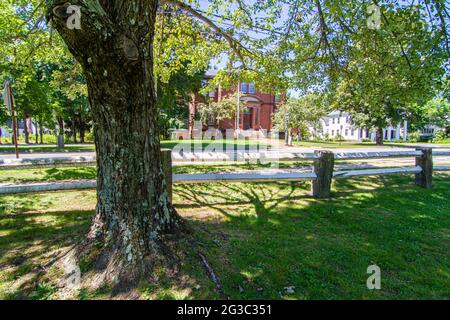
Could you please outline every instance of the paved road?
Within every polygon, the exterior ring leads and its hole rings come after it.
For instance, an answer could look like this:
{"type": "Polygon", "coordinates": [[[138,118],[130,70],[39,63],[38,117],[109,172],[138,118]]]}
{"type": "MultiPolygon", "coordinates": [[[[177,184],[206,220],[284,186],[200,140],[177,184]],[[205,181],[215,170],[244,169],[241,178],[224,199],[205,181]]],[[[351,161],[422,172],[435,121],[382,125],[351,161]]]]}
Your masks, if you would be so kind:
{"type": "MultiPolygon", "coordinates": [[[[20,154],[20,158],[23,159],[48,158],[69,157],[74,156],[72,157],[91,156],[95,156],[95,152],[71,152],[67,151],[69,152],[46,152],[26,153],[20,154]]],[[[14,159],[16,158],[15,154],[0,154],[0,159],[14,159]]]]}

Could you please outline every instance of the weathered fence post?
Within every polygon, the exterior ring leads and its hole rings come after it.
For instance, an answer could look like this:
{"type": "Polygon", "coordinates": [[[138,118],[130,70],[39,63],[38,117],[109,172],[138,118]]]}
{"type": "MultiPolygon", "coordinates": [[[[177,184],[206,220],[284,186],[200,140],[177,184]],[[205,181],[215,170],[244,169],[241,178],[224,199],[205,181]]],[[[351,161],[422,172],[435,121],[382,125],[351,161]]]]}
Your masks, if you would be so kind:
{"type": "Polygon", "coordinates": [[[314,172],[318,177],[313,181],[312,186],[312,193],[315,198],[329,198],[331,195],[331,185],[333,176],[334,166],[334,153],[331,151],[315,151],[315,153],[319,158],[314,160],[314,172]]]}
{"type": "Polygon", "coordinates": [[[422,168],[421,172],[416,174],[416,185],[420,186],[424,188],[428,189],[432,188],[433,168],[433,163],[432,148],[427,148],[418,148],[415,150],[423,152],[421,156],[416,157],[416,165],[422,168]]]}
{"type": "Polygon", "coordinates": [[[172,203],[173,196],[172,187],[172,150],[170,149],[161,149],[161,159],[163,170],[165,176],[165,180],[167,185],[167,189],[169,197],[170,202],[172,203]]]}

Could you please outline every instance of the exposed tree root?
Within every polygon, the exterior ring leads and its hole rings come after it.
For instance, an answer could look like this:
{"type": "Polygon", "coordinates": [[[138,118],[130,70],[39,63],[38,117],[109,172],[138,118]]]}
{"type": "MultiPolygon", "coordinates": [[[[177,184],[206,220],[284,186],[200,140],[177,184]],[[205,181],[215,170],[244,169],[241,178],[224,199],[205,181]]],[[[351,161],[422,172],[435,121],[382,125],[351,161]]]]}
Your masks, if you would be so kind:
{"type": "Polygon", "coordinates": [[[161,267],[168,270],[177,270],[182,262],[178,256],[177,241],[170,237],[164,239],[165,244],[152,252],[148,252],[136,265],[123,260],[122,252],[111,246],[107,246],[103,248],[99,248],[99,244],[85,241],[77,246],[55,262],[54,267],[55,265],[62,274],[57,284],[59,299],[71,299],[75,297],[81,288],[86,289],[91,292],[107,287],[111,289],[111,298],[120,297],[125,297],[136,288],[141,281],[150,279],[154,271],[161,267]]]}
{"type": "Polygon", "coordinates": [[[223,288],[221,284],[220,280],[212,268],[208,263],[206,257],[199,251],[198,250],[198,255],[200,258],[203,265],[208,272],[211,279],[215,284],[216,285],[216,289],[220,291],[219,292],[223,293],[223,288]]]}
{"type": "Polygon", "coordinates": [[[211,280],[215,285],[216,289],[224,299],[228,299],[229,297],[225,295],[220,279],[215,272],[208,262],[205,255],[198,249],[198,246],[195,240],[188,241],[191,245],[193,249],[197,254],[203,267],[206,271],[208,275],[211,280]]]}

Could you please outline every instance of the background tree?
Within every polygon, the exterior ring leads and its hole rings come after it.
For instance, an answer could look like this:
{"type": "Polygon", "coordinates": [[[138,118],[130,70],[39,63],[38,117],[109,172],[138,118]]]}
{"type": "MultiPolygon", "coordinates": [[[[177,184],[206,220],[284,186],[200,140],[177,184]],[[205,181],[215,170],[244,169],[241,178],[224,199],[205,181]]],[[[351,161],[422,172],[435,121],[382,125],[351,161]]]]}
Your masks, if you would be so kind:
{"type": "Polygon", "coordinates": [[[444,129],[444,130],[448,127],[450,127],[450,105],[449,101],[445,98],[434,98],[425,104],[421,106],[416,107],[416,112],[413,116],[412,127],[412,131],[422,129],[429,125],[434,125],[444,129]]]}
{"type": "Polygon", "coordinates": [[[85,132],[88,129],[91,118],[86,82],[79,63],[72,59],[61,60],[59,64],[55,65],[50,75],[52,79],[50,83],[55,93],[55,97],[61,100],[60,105],[62,107],[57,109],[57,113],[69,126],[73,143],[77,143],[77,132],[79,132],[80,142],[84,144],[85,132]]]}
{"type": "Polygon", "coordinates": [[[313,128],[316,132],[321,130],[320,119],[329,113],[324,95],[309,94],[301,98],[291,98],[287,100],[287,103],[280,107],[274,115],[273,120],[274,127],[279,131],[291,135],[293,131],[295,131],[299,140],[307,138],[310,132],[309,128],[313,128]],[[286,132],[286,125],[287,121],[289,125],[289,132],[286,132]]]}
{"type": "Polygon", "coordinates": [[[168,81],[167,80],[158,82],[157,90],[158,94],[157,104],[159,112],[158,125],[162,138],[169,138],[169,129],[174,128],[181,128],[185,125],[184,121],[188,118],[188,105],[191,99],[191,94],[198,94],[200,90],[204,72],[200,71],[193,75],[185,69],[179,69],[176,73],[172,72],[168,81]]]}
{"type": "MultiPolygon", "coordinates": [[[[4,0],[0,4],[0,81],[9,80],[12,84],[13,91],[15,95],[19,120],[24,120],[25,116],[29,116],[35,119],[38,115],[42,122],[49,119],[52,112],[50,97],[52,93],[48,85],[49,79],[40,77],[46,65],[68,56],[68,52],[60,37],[53,37],[44,19],[44,3],[39,0],[20,1],[16,0],[4,0]]],[[[28,133],[25,138],[28,140],[28,133]]]]}
{"type": "Polygon", "coordinates": [[[382,143],[382,128],[389,124],[395,124],[414,112],[414,106],[423,104],[431,98],[438,87],[442,86],[442,77],[448,64],[449,53],[448,40],[448,10],[443,1],[329,1],[313,0],[291,8],[291,23],[284,24],[284,30],[292,35],[281,40],[280,47],[285,46],[284,55],[287,65],[292,71],[292,82],[301,90],[313,89],[333,94],[334,109],[349,111],[357,125],[377,129],[377,142],[382,143]]]}
{"type": "MultiPolygon", "coordinates": [[[[218,128],[223,120],[235,118],[238,111],[238,102],[237,104],[238,95],[236,91],[235,93],[226,95],[219,101],[211,101],[204,103],[200,103],[198,106],[198,113],[202,122],[207,125],[211,120],[218,128]]],[[[241,101],[240,104],[241,112],[245,111],[247,107],[247,103],[245,101],[241,101]]]]}
{"type": "Polygon", "coordinates": [[[419,12],[414,8],[398,8],[394,10],[383,9],[384,25],[380,30],[371,30],[362,26],[359,31],[351,37],[355,44],[350,48],[348,63],[336,90],[335,101],[336,108],[349,112],[354,115],[353,120],[359,126],[376,129],[376,139],[378,145],[383,143],[383,128],[389,125],[395,125],[408,117],[409,114],[414,113],[414,109],[417,104],[425,104],[427,100],[432,98],[444,72],[443,66],[445,57],[444,49],[437,46],[438,40],[425,21],[421,21],[419,12]],[[407,52],[398,49],[399,42],[408,46],[407,52]],[[396,33],[401,29],[401,35],[396,33]],[[359,118],[357,114],[365,115],[359,118]]]}

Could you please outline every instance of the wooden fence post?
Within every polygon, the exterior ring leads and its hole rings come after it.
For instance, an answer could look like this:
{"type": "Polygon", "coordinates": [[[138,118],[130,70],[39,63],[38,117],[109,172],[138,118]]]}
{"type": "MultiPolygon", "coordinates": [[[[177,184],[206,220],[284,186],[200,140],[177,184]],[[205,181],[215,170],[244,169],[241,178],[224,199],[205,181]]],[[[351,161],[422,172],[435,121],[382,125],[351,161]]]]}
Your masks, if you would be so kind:
{"type": "Polygon", "coordinates": [[[170,149],[161,149],[161,160],[166,183],[167,187],[167,190],[169,197],[170,202],[172,203],[173,196],[172,185],[172,150],[170,149]]]}
{"type": "Polygon", "coordinates": [[[315,151],[315,154],[320,157],[314,161],[314,172],[317,176],[316,180],[313,180],[312,187],[312,193],[315,198],[323,199],[331,197],[331,185],[333,176],[334,166],[334,153],[331,151],[315,151]]]}
{"type": "Polygon", "coordinates": [[[420,166],[422,168],[422,172],[416,174],[415,180],[417,185],[422,187],[428,189],[432,188],[433,168],[433,155],[432,148],[427,148],[418,148],[415,150],[423,152],[421,156],[416,157],[416,166],[420,166]]]}

